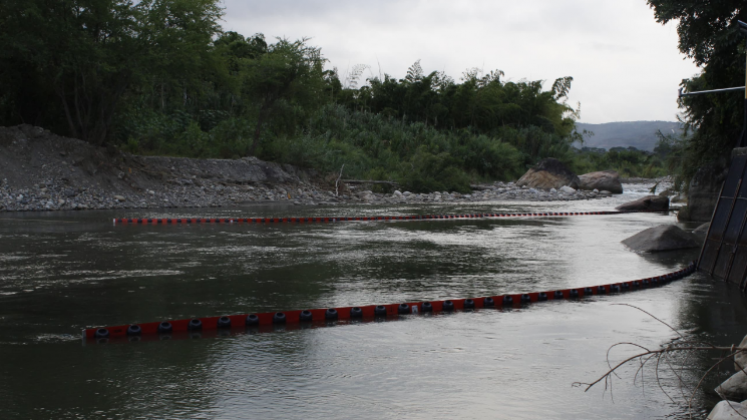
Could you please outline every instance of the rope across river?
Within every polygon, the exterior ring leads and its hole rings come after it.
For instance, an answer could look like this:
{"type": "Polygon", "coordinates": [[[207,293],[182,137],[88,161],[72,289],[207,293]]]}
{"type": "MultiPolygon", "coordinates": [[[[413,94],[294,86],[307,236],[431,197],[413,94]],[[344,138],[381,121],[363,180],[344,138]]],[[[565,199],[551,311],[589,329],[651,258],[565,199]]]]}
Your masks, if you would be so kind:
{"type": "MultiPolygon", "coordinates": [[[[189,319],[171,320],[84,329],[82,338],[104,342],[119,338],[137,340],[147,337],[158,338],[169,338],[173,335],[195,333],[215,333],[237,329],[255,328],[259,329],[276,326],[328,325],[346,321],[383,319],[418,314],[480,309],[500,309],[555,300],[580,299],[588,296],[623,293],[659,286],[686,277],[697,269],[694,261],[684,268],[663,275],[629,281],[584,287],[446,300],[394,303],[389,304],[240,314],[189,319]]],[[[114,219],[115,224],[132,225],[247,224],[302,223],[327,223],[361,221],[431,220],[452,219],[474,219],[528,217],[554,217],[612,215],[631,212],[605,211],[601,212],[570,212],[514,213],[488,213],[449,215],[338,217],[234,218],[142,218],[114,219]]]]}

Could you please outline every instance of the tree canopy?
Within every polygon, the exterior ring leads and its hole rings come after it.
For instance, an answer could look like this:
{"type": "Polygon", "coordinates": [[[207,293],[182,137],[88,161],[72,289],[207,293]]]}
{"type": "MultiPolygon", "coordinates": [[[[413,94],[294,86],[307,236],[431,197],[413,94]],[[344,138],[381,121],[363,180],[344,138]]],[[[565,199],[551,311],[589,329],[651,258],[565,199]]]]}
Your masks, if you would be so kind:
{"type": "Polygon", "coordinates": [[[271,160],[315,167],[323,171],[338,171],[343,162],[348,176],[396,180],[415,190],[442,188],[466,190],[471,179],[511,179],[544,157],[556,157],[573,166],[577,158],[571,144],[582,139],[573,128],[579,112],[567,103],[573,78],[563,76],[554,81],[506,81],[504,72],[467,68],[458,81],[443,72],[426,72],[418,59],[400,80],[386,74],[363,78],[370,66],[359,63],[342,77],[337,69],[329,69],[321,49],[308,40],[268,39],[262,34],[245,35],[224,31],[218,23],[223,13],[218,0],[5,0],[0,3],[0,89],[0,125],[31,123],[99,145],[108,145],[136,153],[232,158],[252,155],[271,160]]]}
{"type": "MultiPolygon", "coordinates": [[[[657,21],[663,24],[676,21],[679,38],[679,50],[702,68],[702,72],[689,79],[683,80],[681,86],[688,91],[693,91],[743,86],[745,82],[745,58],[744,37],[739,34],[737,20],[747,21],[747,8],[742,0],[714,0],[706,2],[698,0],[649,0],[648,4],[653,8],[657,21]]],[[[741,131],[744,111],[743,94],[734,92],[725,94],[699,95],[680,99],[680,105],[684,112],[686,127],[693,135],[678,143],[683,152],[676,155],[681,157],[676,164],[680,174],[679,181],[686,184],[699,166],[719,161],[725,165],[741,131]]]]}

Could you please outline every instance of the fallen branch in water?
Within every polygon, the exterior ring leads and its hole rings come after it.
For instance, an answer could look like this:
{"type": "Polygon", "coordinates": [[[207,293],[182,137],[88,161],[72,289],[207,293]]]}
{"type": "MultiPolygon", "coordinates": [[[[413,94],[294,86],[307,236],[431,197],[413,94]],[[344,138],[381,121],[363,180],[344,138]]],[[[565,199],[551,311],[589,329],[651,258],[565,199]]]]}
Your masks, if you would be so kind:
{"type": "MultiPolygon", "coordinates": [[[[687,403],[689,414],[692,419],[692,403],[696,393],[701,387],[705,378],[725,361],[733,361],[741,371],[747,374],[743,367],[734,361],[734,356],[743,352],[747,352],[747,347],[725,346],[717,346],[707,342],[684,340],[685,336],[668,324],[647,311],[630,304],[614,304],[621,306],[628,306],[642,312],[666,326],[680,337],[659,349],[651,350],[641,345],[630,342],[622,342],[614,344],[608,348],[606,359],[609,370],[593,382],[588,383],[574,382],[573,387],[585,387],[584,393],[604,380],[605,390],[612,388],[612,376],[621,377],[617,375],[617,370],[630,363],[636,362],[640,364],[634,376],[634,383],[641,374],[641,385],[645,384],[643,377],[645,367],[651,361],[655,361],[654,370],[657,386],[671,402],[676,404],[675,400],[664,388],[661,383],[659,374],[662,361],[666,364],[677,379],[683,399],[687,403]],[[697,384],[688,397],[685,393],[686,387],[682,378],[670,361],[669,355],[680,352],[705,352],[715,351],[726,352],[726,356],[720,357],[701,377],[697,384]],[[610,361],[610,352],[615,348],[621,346],[631,346],[639,348],[643,351],[627,358],[613,366],[610,361]]],[[[735,409],[728,400],[724,399],[739,417],[746,418],[735,409]]]]}

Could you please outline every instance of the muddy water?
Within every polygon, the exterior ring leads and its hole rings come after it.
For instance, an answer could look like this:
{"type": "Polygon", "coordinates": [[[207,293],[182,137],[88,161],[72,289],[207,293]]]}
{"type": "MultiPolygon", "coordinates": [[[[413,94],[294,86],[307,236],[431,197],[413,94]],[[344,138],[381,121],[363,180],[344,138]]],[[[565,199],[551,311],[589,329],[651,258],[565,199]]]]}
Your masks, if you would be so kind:
{"type": "MultiPolygon", "coordinates": [[[[228,314],[479,296],[584,286],[648,277],[678,269],[697,256],[698,250],[653,256],[640,256],[626,250],[619,241],[647,227],[676,222],[673,215],[645,214],[547,219],[432,221],[287,226],[112,226],[111,219],[118,216],[174,217],[198,216],[231,217],[458,213],[512,211],[602,211],[645,193],[645,187],[628,186],[626,195],[603,200],[565,203],[500,203],[423,207],[261,207],[177,212],[8,214],[0,216],[0,419],[140,419],[357,418],[471,418],[558,419],[603,418],[618,419],[688,418],[680,389],[692,390],[714,355],[686,355],[671,358],[684,382],[681,386],[669,370],[661,371],[662,392],[649,369],[634,382],[635,366],[624,369],[606,392],[602,386],[585,393],[571,384],[594,380],[606,370],[605,354],[610,345],[624,340],[655,348],[677,337],[672,331],[640,312],[617,303],[637,304],[690,336],[728,345],[744,336],[745,304],[735,291],[696,275],[660,288],[619,295],[539,304],[512,310],[484,310],[432,316],[411,316],[395,321],[340,325],[328,328],[287,329],[268,333],[240,332],[225,336],[103,344],[81,343],[80,330],[85,327],[228,314]]],[[[717,400],[711,392],[697,392],[695,406],[707,409],[717,400]]],[[[705,382],[706,391],[730,373],[724,370],[705,382]]],[[[621,348],[611,354],[616,361],[631,353],[621,348]]]]}

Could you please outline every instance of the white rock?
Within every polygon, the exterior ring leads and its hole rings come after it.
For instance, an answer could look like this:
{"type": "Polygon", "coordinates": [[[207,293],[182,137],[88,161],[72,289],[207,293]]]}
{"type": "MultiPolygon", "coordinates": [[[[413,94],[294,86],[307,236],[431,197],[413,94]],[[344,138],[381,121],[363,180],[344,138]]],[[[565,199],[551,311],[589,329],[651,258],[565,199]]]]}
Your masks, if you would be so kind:
{"type": "Polygon", "coordinates": [[[126,201],[126,198],[124,196],[118,195],[114,195],[114,199],[120,202],[122,202],[126,201]]]}
{"type": "MultiPolygon", "coordinates": [[[[747,352],[741,352],[736,354],[734,358],[735,362],[735,370],[739,371],[742,370],[747,370],[747,352]],[[741,365],[741,370],[740,368],[738,365],[741,365]]],[[[743,348],[747,345],[747,336],[745,336],[741,342],[738,347],[743,348]]],[[[699,230],[702,226],[698,228],[699,230]]],[[[702,234],[705,236],[705,233],[702,234]]]]}
{"type": "Polygon", "coordinates": [[[744,419],[744,416],[747,416],[747,406],[741,403],[730,401],[720,401],[714,408],[708,416],[706,420],[717,420],[740,419],[744,419]]]}
{"type": "Polygon", "coordinates": [[[742,399],[747,398],[747,374],[741,371],[733,375],[717,387],[715,390],[718,394],[726,398],[742,399]]]}
{"type": "Polygon", "coordinates": [[[397,190],[395,190],[393,194],[393,197],[401,198],[403,195],[401,191],[397,190]]]}
{"type": "Polygon", "coordinates": [[[557,189],[553,188],[552,187],[549,191],[554,194],[558,192],[557,189]]]}
{"type": "Polygon", "coordinates": [[[564,186],[560,188],[560,192],[566,194],[573,194],[577,191],[573,188],[568,186],[564,186]]]}

